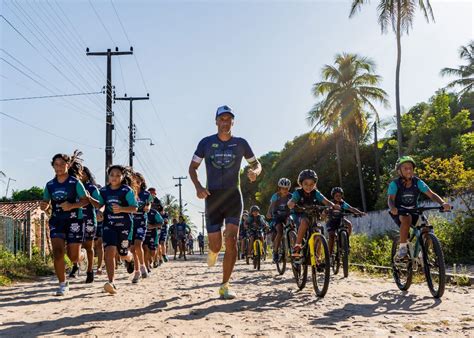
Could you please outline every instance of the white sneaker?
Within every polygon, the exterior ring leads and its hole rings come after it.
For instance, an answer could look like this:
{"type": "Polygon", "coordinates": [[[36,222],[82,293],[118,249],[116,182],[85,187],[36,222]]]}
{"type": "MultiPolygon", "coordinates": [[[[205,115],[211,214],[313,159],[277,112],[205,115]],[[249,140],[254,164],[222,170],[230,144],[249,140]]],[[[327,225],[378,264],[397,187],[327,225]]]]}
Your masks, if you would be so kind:
{"type": "Polygon", "coordinates": [[[213,267],[216,264],[219,253],[220,252],[215,253],[210,250],[208,250],[207,263],[209,267],[213,267]]]}
{"type": "Polygon", "coordinates": [[[69,290],[69,283],[67,282],[63,283],[60,283],[60,285],[58,289],[55,294],[57,296],[64,296],[69,290]]]}

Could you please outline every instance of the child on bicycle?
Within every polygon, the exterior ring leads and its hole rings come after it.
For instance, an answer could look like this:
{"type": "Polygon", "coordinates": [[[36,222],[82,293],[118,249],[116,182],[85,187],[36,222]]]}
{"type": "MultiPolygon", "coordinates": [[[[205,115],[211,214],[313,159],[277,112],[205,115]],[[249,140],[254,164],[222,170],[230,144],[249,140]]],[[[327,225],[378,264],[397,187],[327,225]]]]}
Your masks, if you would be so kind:
{"type": "Polygon", "coordinates": [[[253,244],[256,239],[260,239],[263,244],[263,233],[266,227],[268,227],[263,215],[260,214],[260,208],[255,205],[250,208],[250,214],[244,224],[247,226],[247,232],[249,236],[250,241],[249,242],[250,244],[248,250],[248,255],[252,257],[253,244]]]}
{"type": "Polygon", "coordinates": [[[241,259],[244,259],[246,254],[245,251],[245,240],[244,240],[247,235],[247,231],[245,222],[249,216],[248,210],[244,210],[241,219],[239,227],[239,237],[241,252],[241,259]]]}
{"type": "MultiPolygon", "coordinates": [[[[333,254],[333,250],[335,238],[335,233],[341,224],[347,225],[347,232],[350,237],[352,230],[352,223],[346,218],[340,215],[339,211],[334,211],[329,214],[329,219],[326,224],[326,228],[329,234],[329,252],[331,256],[333,254]]],[[[340,187],[334,187],[331,191],[332,202],[340,206],[341,211],[347,211],[351,212],[356,215],[364,215],[365,213],[351,206],[345,201],[343,200],[344,194],[344,190],[340,187]]]]}
{"type": "Polygon", "coordinates": [[[278,185],[278,191],[272,195],[269,208],[266,217],[271,220],[270,229],[272,234],[273,240],[273,262],[276,263],[278,259],[278,252],[282,236],[283,236],[283,227],[287,220],[289,213],[288,203],[292,196],[292,195],[289,191],[291,187],[291,181],[287,178],[279,178],[278,185]]]}
{"type": "MultiPolygon", "coordinates": [[[[298,183],[300,187],[293,192],[292,197],[288,203],[288,208],[293,209],[297,206],[301,206],[301,207],[317,205],[321,203],[339,211],[340,207],[338,204],[334,204],[321,194],[317,188],[318,177],[315,171],[310,169],[306,169],[301,171],[298,177],[298,183]]],[[[298,226],[297,240],[293,249],[293,257],[301,257],[302,241],[309,225],[309,219],[305,213],[295,212],[294,216],[295,218],[295,222],[298,226]]]]}
{"type": "Polygon", "coordinates": [[[424,181],[414,175],[414,170],[416,166],[414,159],[410,156],[402,156],[397,161],[395,167],[398,177],[390,182],[388,189],[388,200],[389,212],[394,221],[400,228],[400,245],[396,259],[401,260],[406,260],[408,255],[407,241],[408,241],[410,226],[416,223],[419,217],[398,209],[412,209],[418,207],[418,200],[422,192],[433,201],[441,205],[448,212],[451,208],[450,204],[446,202],[438,195],[432,191],[424,181]]]}

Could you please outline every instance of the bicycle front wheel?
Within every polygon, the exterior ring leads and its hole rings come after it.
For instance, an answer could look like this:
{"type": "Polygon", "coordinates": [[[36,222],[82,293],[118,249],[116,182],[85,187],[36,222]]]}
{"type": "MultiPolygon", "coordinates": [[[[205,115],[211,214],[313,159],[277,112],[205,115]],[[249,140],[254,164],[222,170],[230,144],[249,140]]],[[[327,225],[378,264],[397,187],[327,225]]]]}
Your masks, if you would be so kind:
{"type": "Polygon", "coordinates": [[[433,297],[440,298],[444,294],[446,278],[444,256],[440,243],[436,236],[432,233],[427,233],[424,237],[423,254],[424,270],[428,286],[433,297]]]}
{"type": "Polygon", "coordinates": [[[312,279],[313,285],[315,292],[318,297],[324,297],[327,292],[329,284],[330,278],[330,263],[329,250],[327,242],[323,235],[319,235],[314,237],[314,251],[316,260],[316,264],[312,266],[312,279]]]}
{"type": "Polygon", "coordinates": [[[333,254],[333,258],[334,260],[332,264],[332,266],[333,274],[336,275],[338,274],[341,262],[340,260],[341,258],[341,247],[339,235],[335,238],[335,253],[333,254]]]}
{"type": "Polygon", "coordinates": [[[286,268],[286,261],[287,251],[284,236],[282,236],[277,254],[278,254],[278,257],[276,263],[277,270],[280,275],[284,275],[286,268]]]}
{"type": "Polygon", "coordinates": [[[411,256],[407,262],[395,260],[398,253],[399,240],[398,238],[393,240],[391,253],[392,265],[392,271],[395,282],[398,288],[403,291],[407,291],[411,285],[413,276],[413,264],[411,258],[411,256]]]}
{"type": "Polygon", "coordinates": [[[262,249],[260,245],[260,241],[256,241],[255,245],[256,247],[256,251],[254,261],[254,268],[258,270],[260,270],[261,258],[261,251],[262,249]]]}

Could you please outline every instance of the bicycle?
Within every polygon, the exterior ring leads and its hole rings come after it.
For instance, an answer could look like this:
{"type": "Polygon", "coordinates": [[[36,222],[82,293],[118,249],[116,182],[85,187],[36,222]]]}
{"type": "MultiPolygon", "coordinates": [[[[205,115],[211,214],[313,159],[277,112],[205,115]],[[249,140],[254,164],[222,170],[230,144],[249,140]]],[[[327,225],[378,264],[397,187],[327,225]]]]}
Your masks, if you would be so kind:
{"type": "Polygon", "coordinates": [[[439,240],[434,233],[433,226],[429,224],[427,217],[422,212],[432,210],[437,210],[444,212],[443,207],[419,207],[411,209],[399,208],[399,214],[409,214],[419,216],[415,224],[410,225],[412,230],[409,238],[408,247],[408,261],[400,261],[396,260],[397,251],[399,244],[399,237],[393,240],[391,253],[392,259],[393,276],[398,288],[403,291],[407,291],[412,283],[413,273],[418,271],[421,266],[423,268],[427,283],[431,293],[434,298],[440,298],[444,293],[446,280],[444,256],[439,240]]]}
{"type": "Polygon", "coordinates": [[[281,223],[283,227],[283,233],[280,241],[279,246],[277,253],[278,257],[276,261],[276,265],[279,275],[283,275],[286,270],[286,265],[288,257],[292,255],[289,251],[289,248],[292,247],[288,241],[288,233],[293,229],[294,231],[295,227],[290,217],[285,214],[286,221],[281,223]]]}
{"type": "MultiPolygon", "coordinates": [[[[323,227],[317,223],[321,215],[321,211],[330,208],[325,206],[307,206],[305,207],[295,206],[294,210],[299,213],[305,213],[309,220],[309,226],[307,231],[303,240],[301,252],[302,254],[300,258],[291,257],[291,264],[293,273],[296,281],[297,287],[301,290],[305,287],[307,280],[308,266],[311,266],[313,287],[318,297],[324,297],[328,289],[330,277],[330,266],[329,251],[327,241],[323,234],[323,227]]],[[[294,229],[289,232],[288,242],[292,249],[296,242],[297,234],[294,229]]]]}
{"type": "Polygon", "coordinates": [[[253,247],[253,258],[252,256],[254,269],[260,270],[261,265],[261,261],[264,255],[264,251],[263,242],[261,239],[261,235],[257,235],[259,236],[254,236],[253,247]]]}
{"type": "Polygon", "coordinates": [[[349,255],[350,251],[349,246],[349,237],[348,226],[346,222],[344,222],[344,217],[347,216],[361,217],[362,216],[351,213],[348,213],[337,210],[332,210],[329,215],[329,217],[337,217],[340,223],[335,232],[335,239],[334,241],[335,247],[333,250],[332,260],[331,264],[334,275],[337,275],[339,271],[342,261],[343,272],[344,278],[347,278],[349,273],[349,255]]]}

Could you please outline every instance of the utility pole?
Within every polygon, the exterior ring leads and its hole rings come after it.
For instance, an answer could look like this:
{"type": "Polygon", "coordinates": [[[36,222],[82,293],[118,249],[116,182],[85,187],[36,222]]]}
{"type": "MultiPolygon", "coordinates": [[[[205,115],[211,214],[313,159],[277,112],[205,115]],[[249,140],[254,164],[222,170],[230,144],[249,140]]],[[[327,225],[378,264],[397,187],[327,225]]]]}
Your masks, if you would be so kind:
{"type": "Polygon", "coordinates": [[[114,101],[117,100],[129,101],[130,108],[129,127],[129,166],[133,168],[133,161],[134,153],[133,148],[135,141],[135,126],[133,123],[133,101],[138,100],[149,100],[149,94],[148,92],[146,97],[127,97],[127,94],[124,94],[124,97],[115,97],[115,94],[114,97],[114,101]]]}
{"type": "Polygon", "coordinates": [[[117,46],[114,53],[109,49],[105,52],[89,52],[89,48],[86,48],[86,56],[106,56],[107,58],[106,102],[106,132],[105,163],[105,183],[107,184],[108,179],[107,172],[108,167],[112,165],[113,159],[113,155],[112,132],[114,128],[113,122],[112,101],[112,56],[129,55],[133,55],[133,47],[130,47],[130,51],[119,51],[117,46]]]}
{"type": "Polygon", "coordinates": [[[179,187],[179,206],[180,216],[182,216],[182,198],[181,189],[182,185],[181,181],[185,179],[187,179],[187,175],[186,177],[179,176],[181,177],[173,177],[174,180],[178,180],[180,182],[174,186],[179,187]]]}
{"type": "Polygon", "coordinates": [[[7,197],[10,183],[10,181],[12,181],[16,182],[16,180],[12,178],[9,177],[8,180],[6,190],[5,197],[7,197]]]}

